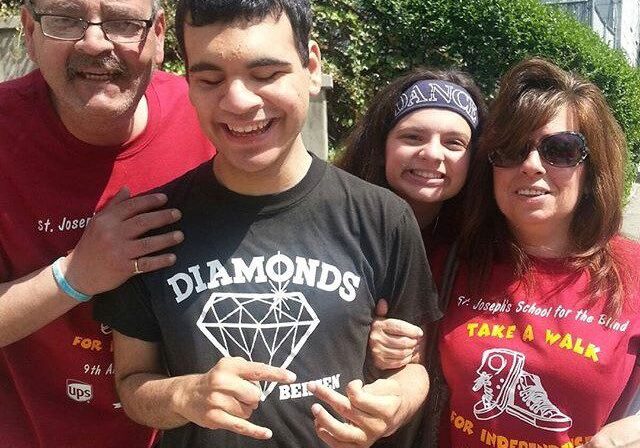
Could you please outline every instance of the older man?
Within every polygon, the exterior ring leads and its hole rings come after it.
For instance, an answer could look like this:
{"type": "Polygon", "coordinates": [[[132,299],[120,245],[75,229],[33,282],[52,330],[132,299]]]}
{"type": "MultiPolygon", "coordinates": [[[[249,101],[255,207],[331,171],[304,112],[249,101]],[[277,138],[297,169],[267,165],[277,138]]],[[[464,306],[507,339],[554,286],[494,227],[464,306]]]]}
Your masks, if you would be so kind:
{"type": "Polygon", "coordinates": [[[172,265],[176,256],[162,251],[183,240],[179,231],[142,238],[148,230],[179,220],[180,212],[173,209],[158,210],[167,199],[162,195],[130,196],[166,183],[210,157],[214,150],[201,133],[186,94],[186,84],[182,79],[154,70],[163,58],[165,20],[159,5],[150,0],[27,0],[21,14],[29,53],[40,69],[20,79],[0,84],[0,165],[4,174],[0,178],[0,308],[0,443],[1,447],[140,447],[152,445],[153,433],[127,420],[114,391],[110,328],[92,321],[88,301],[94,294],[114,288],[134,274],[172,265]]]}

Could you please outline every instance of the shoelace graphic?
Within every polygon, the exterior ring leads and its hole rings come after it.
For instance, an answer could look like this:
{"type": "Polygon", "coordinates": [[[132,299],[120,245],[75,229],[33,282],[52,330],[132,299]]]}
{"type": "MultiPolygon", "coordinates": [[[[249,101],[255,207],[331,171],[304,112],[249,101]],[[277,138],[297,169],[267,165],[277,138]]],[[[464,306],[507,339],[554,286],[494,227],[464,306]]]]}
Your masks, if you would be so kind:
{"type": "Polygon", "coordinates": [[[547,393],[542,387],[538,379],[531,375],[530,378],[533,384],[526,384],[526,380],[524,376],[520,378],[520,382],[522,389],[519,393],[521,397],[530,410],[542,416],[549,417],[560,414],[559,410],[549,401],[547,393]]]}
{"type": "Polygon", "coordinates": [[[481,372],[478,377],[474,382],[472,389],[475,393],[482,388],[484,388],[482,400],[485,404],[491,404],[493,401],[493,390],[491,386],[491,381],[492,375],[488,374],[485,372],[481,372]]]}

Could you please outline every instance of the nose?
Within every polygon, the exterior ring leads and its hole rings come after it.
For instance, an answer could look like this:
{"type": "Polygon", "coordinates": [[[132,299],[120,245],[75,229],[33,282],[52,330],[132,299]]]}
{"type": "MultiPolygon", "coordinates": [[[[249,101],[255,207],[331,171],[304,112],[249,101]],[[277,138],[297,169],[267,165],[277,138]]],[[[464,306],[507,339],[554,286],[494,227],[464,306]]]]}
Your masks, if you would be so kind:
{"type": "Polygon", "coordinates": [[[536,175],[545,174],[546,170],[540,155],[537,149],[532,149],[529,153],[524,161],[522,162],[521,167],[522,172],[527,175],[536,175]]]}
{"type": "Polygon", "coordinates": [[[98,55],[103,53],[112,51],[114,48],[114,44],[106,38],[106,36],[100,25],[90,24],[85,31],[83,38],[76,42],[76,48],[81,51],[89,55],[98,55]]]}
{"type": "Polygon", "coordinates": [[[439,139],[434,137],[427,141],[420,147],[420,151],[418,152],[418,156],[423,159],[428,161],[431,160],[439,162],[444,161],[444,152],[443,147],[439,139]]]}
{"type": "Polygon", "coordinates": [[[220,100],[219,104],[222,110],[238,115],[252,111],[261,107],[263,103],[262,98],[251,89],[243,80],[237,79],[230,82],[227,89],[220,100]]]}

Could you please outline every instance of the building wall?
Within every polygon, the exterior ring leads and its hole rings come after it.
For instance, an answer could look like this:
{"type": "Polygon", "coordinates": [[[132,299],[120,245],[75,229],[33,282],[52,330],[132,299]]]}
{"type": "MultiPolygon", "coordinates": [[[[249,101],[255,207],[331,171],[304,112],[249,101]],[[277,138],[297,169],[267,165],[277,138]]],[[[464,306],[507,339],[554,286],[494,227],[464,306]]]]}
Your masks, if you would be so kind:
{"type": "Polygon", "coordinates": [[[622,0],[621,9],[620,32],[620,37],[619,48],[624,51],[629,61],[634,65],[638,65],[638,58],[640,50],[640,2],[637,0],[622,0]]]}
{"type": "Polygon", "coordinates": [[[25,54],[24,48],[18,37],[19,18],[0,19],[0,82],[4,80],[15,78],[27,73],[32,70],[34,66],[25,54]]]}
{"type": "Polygon", "coordinates": [[[640,40],[640,0],[539,0],[543,3],[558,5],[572,14],[579,20],[588,25],[608,45],[613,48],[621,49],[625,54],[629,63],[635,66],[639,66],[640,40]]]}

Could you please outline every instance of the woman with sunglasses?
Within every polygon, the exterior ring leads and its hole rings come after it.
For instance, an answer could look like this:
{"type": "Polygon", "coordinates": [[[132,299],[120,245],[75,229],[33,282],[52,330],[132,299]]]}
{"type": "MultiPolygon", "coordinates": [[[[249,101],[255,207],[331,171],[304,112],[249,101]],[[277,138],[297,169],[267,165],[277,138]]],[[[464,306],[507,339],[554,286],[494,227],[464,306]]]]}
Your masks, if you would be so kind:
{"type": "MultiPolygon", "coordinates": [[[[467,214],[460,237],[459,267],[440,332],[439,347],[444,375],[451,392],[449,408],[441,424],[441,447],[621,447],[640,447],[640,416],[631,416],[606,424],[629,379],[637,356],[640,339],[640,285],[632,272],[640,262],[640,246],[620,236],[623,192],[624,136],[597,86],[538,58],[519,63],[503,79],[470,170],[466,208],[467,214]]],[[[398,350],[388,343],[384,350],[376,350],[377,364],[397,367],[397,356],[382,356],[398,350]]]]}

